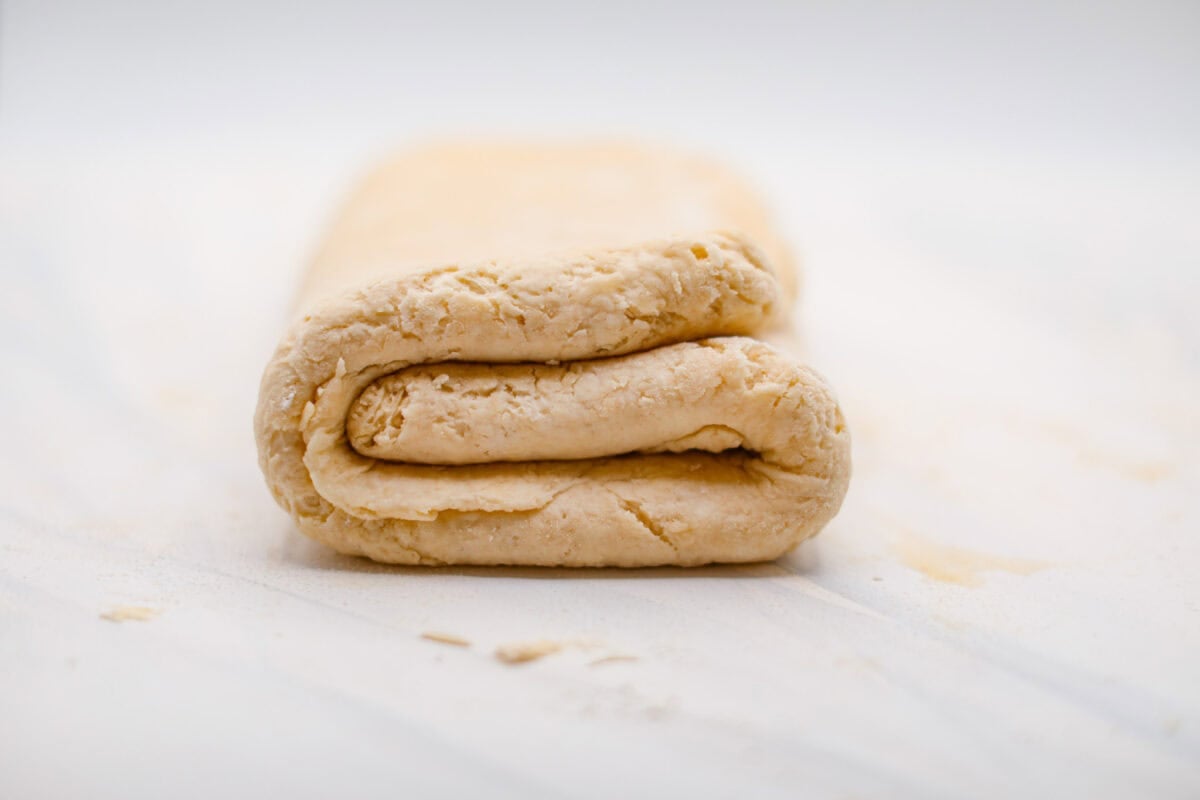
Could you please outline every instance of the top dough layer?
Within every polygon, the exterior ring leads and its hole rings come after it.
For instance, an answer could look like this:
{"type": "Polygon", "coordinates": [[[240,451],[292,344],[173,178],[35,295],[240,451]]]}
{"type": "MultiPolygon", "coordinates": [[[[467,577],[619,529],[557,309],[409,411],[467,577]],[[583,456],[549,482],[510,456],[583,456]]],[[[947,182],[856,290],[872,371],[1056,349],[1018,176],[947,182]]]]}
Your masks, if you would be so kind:
{"type": "Polygon", "coordinates": [[[797,277],[789,251],[771,227],[770,216],[753,189],[726,168],[706,158],[653,147],[617,144],[571,145],[465,142],[412,147],[372,171],[353,193],[326,236],[297,299],[298,309],[308,310],[325,298],[375,280],[444,265],[524,258],[550,252],[587,251],[709,230],[734,230],[746,235],[765,255],[780,282],[785,307],[796,297],[797,277]]]}

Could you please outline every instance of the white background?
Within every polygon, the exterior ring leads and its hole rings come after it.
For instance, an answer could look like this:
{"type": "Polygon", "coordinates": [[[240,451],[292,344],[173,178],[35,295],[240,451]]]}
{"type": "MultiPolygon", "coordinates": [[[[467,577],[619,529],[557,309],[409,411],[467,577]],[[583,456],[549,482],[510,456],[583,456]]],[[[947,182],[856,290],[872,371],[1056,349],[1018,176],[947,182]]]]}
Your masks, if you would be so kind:
{"type": "Polygon", "coordinates": [[[325,796],[1018,796],[1193,797],[1200,793],[1200,466],[1200,7],[1193,3],[461,4],[8,3],[0,4],[0,419],[0,794],[6,797],[325,796]],[[855,439],[856,477],[842,514],[820,537],[774,565],[638,572],[390,569],[331,555],[297,535],[262,487],[249,430],[259,371],[274,345],[296,275],[338,196],[371,159],[415,137],[460,134],[640,136],[710,151],[740,167],[768,194],[804,258],[803,352],[839,389],[855,439]],[[510,668],[492,658],[497,644],[545,638],[580,643],[535,663],[510,668]],[[125,604],[157,609],[148,622],[109,623],[99,615],[125,604]],[[432,629],[471,640],[463,650],[419,638],[432,629]],[[610,653],[638,660],[593,664],[610,653]]]}

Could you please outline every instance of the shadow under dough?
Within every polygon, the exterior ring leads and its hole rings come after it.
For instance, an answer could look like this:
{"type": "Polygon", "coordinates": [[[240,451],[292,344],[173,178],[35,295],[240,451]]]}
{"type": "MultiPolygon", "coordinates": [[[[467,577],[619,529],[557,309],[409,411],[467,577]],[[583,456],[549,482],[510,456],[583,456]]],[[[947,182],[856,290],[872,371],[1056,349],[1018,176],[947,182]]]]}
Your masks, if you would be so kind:
{"type": "Polygon", "coordinates": [[[726,579],[757,579],[780,576],[781,572],[791,573],[806,572],[807,559],[797,561],[793,557],[795,551],[776,561],[745,564],[724,564],[695,567],[670,566],[631,568],[607,567],[475,566],[421,566],[391,565],[372,561],[365,557],[343,555],[298,533],[294,528],[287,532],[279,552],[282,560],[292,565],[314,570],[364,573],[369,574],[391,573],[413,578],[441,576],[461,576],[485,579],[499,578],[534,580],[614,580],[679,579],[721,578],[726,579]]]}

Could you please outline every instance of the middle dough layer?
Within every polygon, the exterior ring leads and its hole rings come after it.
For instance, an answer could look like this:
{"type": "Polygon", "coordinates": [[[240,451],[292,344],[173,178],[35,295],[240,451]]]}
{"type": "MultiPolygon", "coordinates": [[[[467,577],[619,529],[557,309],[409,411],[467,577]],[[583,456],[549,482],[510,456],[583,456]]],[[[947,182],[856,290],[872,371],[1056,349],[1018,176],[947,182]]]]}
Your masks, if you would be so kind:
{"type": "Polygon", "coordinates": [[[797,368],[757,342],[739,337],[676,344],[620,357],[573,362],[565,365],[464,363],[415,366],[381,378],[365,389],[350,409],[346,428],[352,447],[363,456],[407,463],[446,465],[589,459],[636,453],[749,450],[782,467],[798,468],[803,463],[786,407],[796,402],[797,368]]]}

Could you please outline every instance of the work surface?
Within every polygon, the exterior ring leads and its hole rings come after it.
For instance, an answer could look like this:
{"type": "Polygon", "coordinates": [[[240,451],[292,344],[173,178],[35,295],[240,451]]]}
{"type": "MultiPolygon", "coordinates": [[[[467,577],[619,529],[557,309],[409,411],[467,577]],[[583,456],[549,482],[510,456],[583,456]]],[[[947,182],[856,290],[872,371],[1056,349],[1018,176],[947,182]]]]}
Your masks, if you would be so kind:
{"type": "Polygon", "coordinates": [[[854,438],[855,476],[842,514],[819,536],[777,563],[682,570],[407,569],[338,556],[302,538],[268,496],[256,464],[250,426],[260,370],[274,345],[300,265],[349,175],[345,164],[166,152],[74,161],[7,160],[0,189],[5,444],[0,459],[0,788],[4,797],[355,796],[769,797],[1196,796],[1200,791],[1200,525],[1197,462],[1200,334],[1195,324],[1197,233],[1181,222],[1196,206],[1194,174],[1066,165],[847,163],[744,165],[773,191],[783,223],[802,245],[807,276],[799,326],[802,351],[838,388],[854,438]],[[527,664],[504,664],[496,648],[545,640],[563,647],[527,664]],[[422,637],[429,633],[459,637],[466,647],[422,637]]]}

